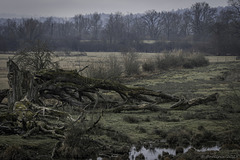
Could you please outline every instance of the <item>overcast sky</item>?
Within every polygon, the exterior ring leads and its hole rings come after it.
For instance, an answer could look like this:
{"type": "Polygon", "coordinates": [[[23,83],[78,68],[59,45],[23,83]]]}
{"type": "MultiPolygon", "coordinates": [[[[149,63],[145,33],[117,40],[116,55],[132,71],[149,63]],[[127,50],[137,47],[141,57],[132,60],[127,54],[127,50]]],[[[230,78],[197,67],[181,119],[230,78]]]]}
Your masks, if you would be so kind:
{"type": "Polygon", "coordinates": [[[194,3],[199,2],[207,2],[211,7],[226,6],[227,4],[227,0],[0,0],[0,16],[4,17],[3,16],[7,14],[11,14],[19,17],[24,16],[47,16],[68,17],[72,17],[77,14],[85,14],[97,12],[100,13],[113,13],[117,12],[128,13],[144,13],[145,11],[154,9],[157,11],[168,11],[180,9],[187,8],[191,7],[194,3]]]}

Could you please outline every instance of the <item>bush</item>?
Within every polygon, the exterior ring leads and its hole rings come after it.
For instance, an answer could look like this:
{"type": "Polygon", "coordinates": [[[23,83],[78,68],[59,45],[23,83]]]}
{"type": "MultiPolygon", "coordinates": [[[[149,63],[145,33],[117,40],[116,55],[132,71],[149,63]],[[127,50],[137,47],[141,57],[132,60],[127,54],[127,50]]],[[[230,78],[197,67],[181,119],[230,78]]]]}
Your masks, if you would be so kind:
{"type": "Polygon", "coordinates": [[[26,70],[32,72],[39,71],[43,69],[57,69],[59,66],[58,62],[54,62],[53,60],[55,56],[53,52],[50,49],[47,43],[45,42],[37,41],[35,44],[30,47],[29,47],[22,49],[19,51],[17,53],[13,58],[13,59],[18,66],[21,70],[26,70]]]}
{"type": "Polygon", "coordinates": [[[107,58],[107,63],[108,77],[112,79],[115,79],[119,77],[122,73],[122,69],[120,61],[119,61],[117,56],[115,55],[109,55],[107,58]]]}
{"type": "Polygon", "coordinates": [[[140,126],[137,126],[136,129],[137,130],[141,133],[147,133],[146,129],[140,126]]]}
{"type": "Polygon", "coordinates": [[[154,129],[153,134],[159,135],[159,137],[164,138],[166,138],[167,137],[167,133],[165,131],[158,129],[154,129]]]}
{"type": "Polygon", "coordinates": [[[124,115],[123,120],[129,123],[139,123],[139,121],[137,117],[129,116],[125,116],[124,115]]]}
{"type": "Polygon", "coordinates": [[[196,53],[198,54],[192,54],[189,59],[192,63],[194,67],[198,67],[205,66],[209,65],[209,61],[207,60],[203,54],[202,54],[196,53]]]}
{"type": "Polygon", "coordinates": [[[101,79],[110,79],[114,80],[118,78],[122,73],[122,69],[121,65],[119,61],[115,55],[111,55],[106,58],[106,61],[102,61],[100,60],[97,62],[92,62],[89,68],[88,69],[87,74],[89,77],[101,79]]]}
{"type": "Polygon", "coordinates": [[[166,53],[162,56],[158,55],[156,58],[156,64],[157,68],[161,70],[165,70],[167,69],[181,67],[183,63],[184,59],[184,57],[182,53],[183,52],[175,52],[177,53],[172,52],[170,53],[166,53]]]}
{"type": "Polygon", "coordinates": [[[183,68],[191,69],[194,68],[194,65],[192,61],[190,60],[186,60],[183,65],[183,68]]]}
{"type": "Polygon", "coordinates": [[[67,132],[66,137],[57,150],[59,157],[63,157],[69,159],[86,159],[93,158],[97,156],[99,150],[100,150],[98,142],[94,140],[92,136],[96,133],[100,132],[99,131],[98,127],[92,127],[94,126],[96,122],[95,122],[91,121],[79,123],[73,124],[71,126],[67,132]]]}
{"type": "Polygon", "coordinates": [[[89,66],[87,70],[87,76],[92,78],[105,79],[107,77],[108,73],[106,64],[102,61],[97,61],[99,62],[92,62],[89,66]]]}
{"type": "Polygon", "coordinates": [[[193,54],[188,53],[184,53],[180,50],[179,51],[175,51],[168,53],[166,53],[162,56],[158,55],[156,58],[156,65],[158,69],[162,70],[166,70],[172,68],[191,68],[205,66],[209,64],[209,62],[205,57],[204,55],[197,53],[191,53],[193,54]]]}
{"type": "Polygon", "coordinates": [[[143,71],[149,72],[153,72],[155,69],[155,65],[153,61],[151,60],[147,60],[143,63],[142,67],[143,71]]]}
{"type": "Polygon", "coordinates": [[[125,70],[126,74],[128,75],[139,74],[140,72],[140,63],[138,59],[139,59],[139,54],[134,50],[136,49],[131,49],[130,51],[126,52],[122,52],[123,58],[123,63],[125,70]]]}

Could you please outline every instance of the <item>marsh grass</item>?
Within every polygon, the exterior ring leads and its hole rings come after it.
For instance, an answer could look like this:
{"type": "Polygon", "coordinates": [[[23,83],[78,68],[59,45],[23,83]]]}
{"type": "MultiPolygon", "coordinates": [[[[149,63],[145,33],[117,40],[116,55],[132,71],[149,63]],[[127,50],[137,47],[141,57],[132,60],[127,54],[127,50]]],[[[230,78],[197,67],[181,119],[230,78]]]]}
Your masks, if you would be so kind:
{"type": "Polygon", "coordinates": [[[159,55],[156,56],[156,62],[155,60],[156,65],[159,70],[167,70],[173,68],[189,68],[200,67],[209,65],[209,63],[208,59],[206,59],[204,55],[199,53],[186,53],[181,50],[173,50],[173,51],[169,53],[165,53],[163,56],[159,55]]]}
{"type": "Polygon", "coordinates": [[[122,68],[121,64],[116,55],[110,55],[104,60],[99,60],[96,62],[90,62],[89,68],[87,68],[87,73],[88,77],[96,78],[101,79],[109,79],[114,80],[121,76],[122,72],[122,68]]]}
{"type": "Polygon", "coordinates": [[[131,49],[127,52],[122,52],[121,55],[122,53],[123,64],[125,72],[127,75],[131,75],[140,74],[140,64],[139,57],[140,59],[140,54],[135,51],[135,49],[131,49]]]}
{"type": "Polygon", "coordinates": [[[144,61],[142,65],[142,67],[143,71],[147,72],[151,72],[155,71],[156,66],[155,65],[154,61],[152,59],[148,59],[144,61]]]}
{"type": "Polygon", "coordinates": [[[139,123],[140,121],[141,120],[137,117],[131,116],[124,116],[123,118],[123,122],[124,121],[128,123],[139,123]]]}

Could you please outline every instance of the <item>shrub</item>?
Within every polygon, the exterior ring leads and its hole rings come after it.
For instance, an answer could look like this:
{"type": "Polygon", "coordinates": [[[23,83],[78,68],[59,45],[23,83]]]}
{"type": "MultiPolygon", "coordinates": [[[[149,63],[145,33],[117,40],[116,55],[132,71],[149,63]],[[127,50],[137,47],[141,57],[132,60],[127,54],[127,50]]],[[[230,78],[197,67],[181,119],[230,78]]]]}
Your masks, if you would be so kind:
{"type": "Polygon", "coordinates": [[[38,71],[44,69],[57,69],[59,66],[58,62],[54,62],[53,60],[55,56],[53,52],[50,49],[47,43],[45,42],[37,41],[35,44],[30,47],[29,47],[22,49],[19,51],[17,53],[13,58],[13,59],[20,69],[25,70],[32,72],[38,71]]]}
{"type": "Polygon", "coordinates": [[[89,77],[101,79],[105,79],[106,78],[108,73],[107,72],[107,68],[106,64],[102,61],[97,61],[99,62],[92,62],[89,66],[87,70],[87,76],[89,77]]]}
{"type": "Polygon", "coordinates": [[[184,68],[190,69],[194,68],[194,65],[192,61],[190,60],[186,60],[183,65],[184,68]]]}
{"type": "Polygon", "coordinates": [[[158,69],[162,70],[166,70],[172,68],[191,68],[205,66],[209,64],[209,62],[205,57],[203,54],[195,53],[189,54],[191,53],[183,53],[181,50],[177,51],[175,50],[169,53],[165,53],[164,55],[157,55],[156,60],[156,62],[155,62],[158,69]]]}
{"type": "Polygon", "coordinates": [[[110,79],[114,80],[118,78],[122,73],[122,69],[121,65],[119,61],[115,55],[111,55],[106,58],[106,61],[102,61],[100,60],[97,62],[92,62],[89,67],[87,71],[87,74],[89,77],[101,79],[110,79]]]}
{"type": "Polygon", "coordinates": [[[202,54],[196,53],[198,54],[192,54],[189,59],[192,63],[194,67],[198,67],[205,66],[209,65],[209,61],[207,60],[203,54],[202,54]]]}
{"type": "Polygon", "coordinates": [[[139,74],[140,72],[140,63],[138,59],[139,59],[139,54],[133,49],[129,50],[131,51],[126,52],[122,52],[123,58],[123,63],[125,70],[126,74],[128,75],[139,74]]]}
{"type": "Polygon", "coordinates": [[[115,55],[109,55],[107,58],[107,63],[108,77],[112,79],[116,79],[118,77],[122,74],[122,69],[120,61],[119,61],[117,56],[115,55]]]}
{"type": "Polygon", "coordinates": [[[146,133],[147,132],[146,129],[140,126],[137,126],[136,129],[137,130],[141,133],[146,133]]]}
{"type": "Polygon", "coordinates": [[[167,137],[167,133],[165,131],[158,129],[154,129],[153,134],[159,135],[159,137],[164,138],[166,138],[167,137]]]}
{"type": "Polygon", "coordinates": [[[100,149],[98,144],[91,136],[99,131],[97,128],[92,126],[96,123],[94,122],[82,122],[81,124],[77,123],[72,125],[71,126],[67,132],[66,137],[63,143],[59,145],[57,152],[60,157],[62,157],[70,159],[87,159],[92,158],[97,156],[98,152],[100,149]]]}
{"type": "Polygon", "coordinates": [[[176,53],[170,52],[172,53],[165,53],[163,56],[157,55],[156,60],[156,64],[157,68],[161,70],[165,70],[167,69],[181,67],[183,63],[184,59],[184,57],[182,53],[180,52],[181,53],[176,53]]]}
{"type": "Polygon", "coordinates": [[[155,69],[155,65],[153,61],[151,60],[146,60],[142,65],[143,72],[144,71],[149,72],[153,72],[155,69]]]}
{"type": "Polygon", "coordinates": [[[139,121],[137,117],[129,116],[125,116],[124,115],[123,120],[129,123],[139,123],[139,121]]]}

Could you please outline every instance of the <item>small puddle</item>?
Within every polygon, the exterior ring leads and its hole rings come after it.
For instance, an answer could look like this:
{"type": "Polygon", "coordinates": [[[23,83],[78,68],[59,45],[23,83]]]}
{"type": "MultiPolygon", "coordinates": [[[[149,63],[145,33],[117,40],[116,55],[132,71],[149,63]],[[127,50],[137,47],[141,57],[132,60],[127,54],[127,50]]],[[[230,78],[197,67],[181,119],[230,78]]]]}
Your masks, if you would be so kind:
{"type": "MultiPolygon", "coordinates": [[[[131,149],[129,157],[130,160],[135,160],[135,159],[138,155],[143,154],[146,160],[149,160],[158,159],[159,154],[160,156],[161,154],[161,157],[163,152],[167,152],[171,155],[175,156],[176,154],[176,149],[166,148],[161,148],[147,149],[144,147],[142,147],[140,151],[137,151],[135,146],[134,145],[131,149]]],[[[200,149],[194,149],[199,152],[212,151],[219,151],[220,149],[220,147],[219,146],[216,146],[212,147],[204,147],[200,149]]],[[[182,149],[184,149],[184,153],[185,153],[191,148],[195,148],[191,146],[188,147],[182,149]]]]}

